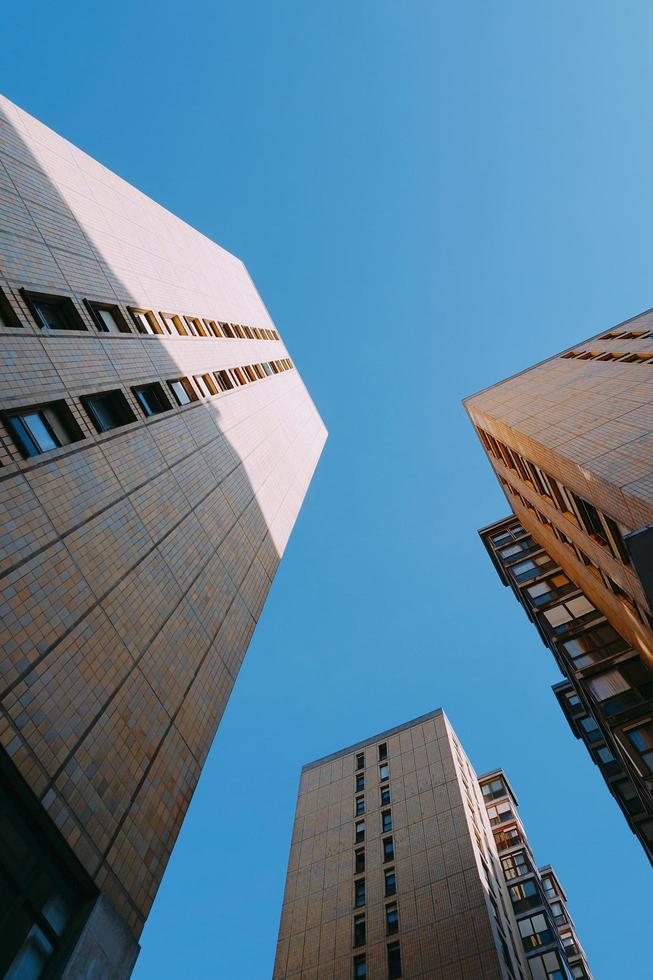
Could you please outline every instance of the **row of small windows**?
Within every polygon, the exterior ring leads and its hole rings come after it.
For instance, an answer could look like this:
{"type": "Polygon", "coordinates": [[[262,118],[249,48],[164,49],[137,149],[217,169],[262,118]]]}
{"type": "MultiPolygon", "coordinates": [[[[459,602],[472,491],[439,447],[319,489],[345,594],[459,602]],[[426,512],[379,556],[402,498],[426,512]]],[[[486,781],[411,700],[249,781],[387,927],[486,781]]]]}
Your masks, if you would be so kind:
{"type": "Polygon", "coordinates": [[[556,507],[564,516],[570,519],[589,535],[594,541],[611,552],[615,558],[628,565],[630,561],[620,528],[615,520],[600,511],[593,505],[536,465],[502,443],[484,430],[479,428],[479,435],[488,453],[517,473],[526,484],[556,507]]]}
{"type": "MultiPolygon", "coordinates": [[[[498,477],[507,495],[518,499],[522,506],[537,518],[538,522],[549,529],[559,541],[574,553],[579,561],[592,570],[594,575],[638,617],[644,625],[653,631],[653,618],[647,609],[642,608],[601,568],[560,529],[543,515],[514,487],[501,476],[498,477]]],[[[537,578],[554,569],[560,569],[546,552],[511,564],[510,559],[540,549],[540,545],[529,536],[497,551],[498,555],[506,562],[508,571],[519,585],[529,580],[537,578]]],[[[543,613],[554,633],[567,632],[570,628],[580,626],[599,614],[585,596],[579,596],[543,613]]],[[[536,607],[546,601],[544,594],[545,590],[553,595],[556,589],[570,591],[560,577],[554,589],[548,586],[539,590],[542,595],[528,593],[531,604],[536,607]],[[532,601],[538,598],[542,601],[532,601]]],[[[597,535],[591,534],[592,540],[598,541],[597,535]]],[[[527,533],[519,525],[522,535],[527,533]]],[[[608,523],[611,519],[601,515],[608,523]]],[[[585,530],[585,525],[575,522],[585,530]]]]}
{"type": "MultiPolygon", "coordinates": [[[[149,334],[219,338],[270,340],[279,341],[280,337],[275,329],[254,327],[246,325],[159,311],[158,318],[155,310],[126,306],[138,334],[149,334]]],[[[34,292],[21,288],[20,293],[38,326],[44,330],[64,330],[85,331],[87,327],[71,298],[66,296],[34,292]]],[[[100,333],[119,334],[132,334],[132,328],[117,304],[84,299],[84,304],[96,328],[100,333]]],[[[0,327],[22,327],[21,322],[7,296],[0,289],[0,327]]]]}
{"type": "MultiPolygon", "coordinates": [[[[172,410],[175,405],[182,406],[294,368],[289,358],[276,361],[231,368],[196,376],[192,380],[187,377],[167,380],[167,389],[159,382],[135,386],[131,390],[144,416],[148,417],[172,410]]],[[[83,440],[84,435],[65,399],[4,411],[0,415],[17,448],[25,459],[83,440]]],[[[116,389],[80,396],[80,402],[97,432],[102,433],[135,422],[137,418],[123,391],[116,389]]]]}
{"type": "MultiPolygon", "coordinates": [[[[382,807],[390,804],[389,767],[387,761],[387,742],[378,745],[380,801],[382,807]]],[[[394,942],[387,945],[387,975],[390,980],[402,977],[400,943],[394,942]]],[[[397,901],[385,904],[385,935],[390,937],[399,931],[399,917],[397,901]]],[[[366,917],[363,912],[354,916],[353,931],[353,947],[357,948],[366,945],[366,917]]],[[[361,752],[356,754],[355,791],[359,794],[365,789],[365,753],[361,752]]],[[[384,867],[384,896],[389,899],[397,893],[396,874],[394,867],[384,867]]],[[[354,879],[354,909],[364,908],[366,902],[366,882],[363,876],[354,879]]],[[[353,978],[364,978],[368,977],[366,953],[359,953],[353,957],[353,978]]],[[[393,836],[382,837],[383,863],[393,862],[395,857],[393,836]]],[[[366,865],[365,847],[356,847],[354,853],[355,875],[364,874],[366,865]]],[[[393,830],[391,809],[381,810],[381,826],[383,835],[393,830]]],[[[365,819],[357,819],[355,823],[355,844],[365,843],[365,819]]],[[[357,817],[365,812],[365,796],[355,795],[355,813],[357,817]]]]}
{"type": "MultiPolygon", "coordinates": [[[[387,975],[390,980],[394,980],[402,977],[401,956],[399,942],[387,944],[387,975]]],[[[354,957],[353,970],[353,975],[356,980],[368,977],[367,969],[366,954],[361,954],[354,957]]]]}
{"type": "Polygon", "coordinates": [[[603,351],[581,350],[574,350],[561,355],[560,358],[567,359],[594,360],[603,362],[608,361],[616,361],[624,363],[647,363],[653,361],[653,352],[623,352],[603,351]]]}
{"type": "MultiPolygon", "coordinates": [[[[609,777],[620,773],[625,776],[625,772],[621,764],[604,741],[604,735],[596,720],[587,711],[577,692],[572,689],[561,695],[568,708],[564,711],[579,726],[583,739],[598,765],[609,777]]],[[[635,724],[625,725],[618,737],[623,750],[640,772],[646,775],[653,772],[653,718],[648,718],[635,724]]],[[[628,817],[637,817],[645,812],[638,791],[629,777],[608,784],[628,817]]],[[[631,824],[634,831],[639,835],[649,852],[653,839],[653,820],[649,819],[631,824]]]]}
{"type": "Polygon", "coordinates": [[[602,336],[602,340],[623,339],[645,339],[653,337],[653,331],[643,328],[638,330],[626,330],[622,331],[618,330],[613,330],[602,336]]]}

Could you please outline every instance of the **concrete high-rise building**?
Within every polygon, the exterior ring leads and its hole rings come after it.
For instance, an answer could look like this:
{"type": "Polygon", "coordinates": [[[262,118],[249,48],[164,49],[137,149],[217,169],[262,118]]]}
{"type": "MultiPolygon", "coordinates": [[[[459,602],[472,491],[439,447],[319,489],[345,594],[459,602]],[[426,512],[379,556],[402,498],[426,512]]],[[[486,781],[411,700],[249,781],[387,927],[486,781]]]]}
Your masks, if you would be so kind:
{"type": "Polygon", "coordinates": [[[518,811],[518,801],[504,771],[495,770],[478,778],[481,787],[514,914],[533,980],[556,980],[567,975],[579,980],[592,980],[589,966],[568,908],[567,897],[551,865],[538,868],[518,811]]]}
{"type": "Polygon", "coordinates": [[[15,978],[128,976],[138,952],[138,939],[327,434],[291,359],[242,262],[203,236],[14,105],[0,101],[0,353],[2,368],[0,403],[0,638],[0,975],[15,978]]]}
{"type": "MultiPolygon", "coordinates": [[[[525,838],[512,838],[506,847],[496,844],[492,826],[522,829],[516,814],[511,824],[502,805],[498,820],[490,809],[492,789],[483,789],[444,712],[440,709],[304,766],[301,775],[273,980],[358,980],[392,980],[399,977],[409,980],[490,980],[561,980],[572,976],[548,904],[517,906],[521,925],[517,924],[511,901],[519,903],[525,897],[512,891],[523,884],[529,898],[533,859],[525,838]],[[501,857],[521,850],[528,854],[529,868],[509,876],[501,857]],[[533,929],[522,915],[522,910],[532,912],[533,929]]],[[[493,785],[494,773],[485,779],[484,786],[493,785]]]]}
{"type": "Polygon", "coordinates": [[[511,507],[523,525],[629,645],[640,653],[643,661],[653,668],[653,312],[647,312],[465,400],[465,405],[511,507]]]}
{"type": "Polygon", "coordinates": [[[513,515],[479,531],[503,584],[510,587],[555,659],[566,680],[554,686],[553,690],[576,737],[582,739],[631,828],[641,842],[649,859],[653,861],[653,792],[646,759],[653,764],[653,750],[647,748],[651,722],[653,675],[633,648],[619,635],[600,610],[593,606],[583,592],[513,515]]]}

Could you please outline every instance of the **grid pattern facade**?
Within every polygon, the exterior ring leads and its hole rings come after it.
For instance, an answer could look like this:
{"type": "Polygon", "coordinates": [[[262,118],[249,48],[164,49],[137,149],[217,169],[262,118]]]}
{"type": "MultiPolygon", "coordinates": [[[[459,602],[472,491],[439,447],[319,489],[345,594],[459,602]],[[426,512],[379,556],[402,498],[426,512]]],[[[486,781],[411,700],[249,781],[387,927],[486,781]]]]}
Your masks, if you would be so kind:
{"type": "Polygon", "coordinates": [[[301,775],[274,972],[274,980],[347,980],[358,977],[380,980],[397,977],[413,980],[528,977],[526,965],[477,779],[444,713],[439,710],[304,767],[301,775]]]}
{"type": "Polygon", "coordinates": [[[635,649],[653,665],[653,620],[647,594],[624,544],[626,537],[653,522],[653,368],[651,332],[653,313],[647,312],[613,329],[467,399],[464,403],[513,510],[527,528],[635,649]],[[565,545],[580,549],[585,558],[579,562],[565,545]]]}
{"type": "Polygon", "coordinates": [[[567,898],[554,871],[549,865],[539,870],[518,812],[518,803],[503,770],[495,770],[479,778],[517,925],[527,962],[531,980],[591,980],[592,976],[567,905],[567,898]]]}
{"type": "Polygon", "coordinates": [[[653,673],[624,639],[515,517],[509,517],[481,531],[481,536],[504,585],[509,586],[553,655],[567,682],[555,686],[554,691],[576,736],[582,738],[633,831],[651,860],[653,845],[653,756],[648,757],[642,739],[648,737],[653,747],[653,673]]]}
{"type": "Polygon", "coordinates": [[[0,441],[1,587],[0,744],[93,881],[138,938],[327,435],[324,426],[242,262],[204,237],[15,106],[0,101],[0,370],[2,377],[0,441]],[[47,415],[46,451],[27,453],[22,418],[37,426],[47,415]],[[76,437],[47,448],[61,420],[76,437]],[[104,333],[100,309],[109,313],[104,333]]]}

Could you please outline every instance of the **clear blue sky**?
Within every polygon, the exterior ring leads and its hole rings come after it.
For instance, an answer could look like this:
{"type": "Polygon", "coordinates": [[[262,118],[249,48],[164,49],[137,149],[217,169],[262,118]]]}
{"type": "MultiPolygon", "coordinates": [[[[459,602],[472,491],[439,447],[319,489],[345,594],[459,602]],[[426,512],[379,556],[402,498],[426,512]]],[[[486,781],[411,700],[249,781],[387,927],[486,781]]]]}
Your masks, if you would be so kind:
{"type": "Polygon", "coordinates": [[[331,432],[327,448],[264,611],[142,939],[136,980],[186,977],[265,980],[271,973],[299,769],[307,761],[439,706],[445,707],[478,771],[504,765],[514,783],[538,858],[557,867],[597,980],[650,980],[650,869],[585,752],[572,736],[549,689],[558,677],[551,657],[510,594],[501,587],[475,532],[508,509],[461,407],[460,398],[653,304],[651,269],[653,213],[653,8],[649,3],[395,0],[188,2],[111,2],[8,4],[3,12],[2,88],[5,94],[246,261],[331,432]]]}

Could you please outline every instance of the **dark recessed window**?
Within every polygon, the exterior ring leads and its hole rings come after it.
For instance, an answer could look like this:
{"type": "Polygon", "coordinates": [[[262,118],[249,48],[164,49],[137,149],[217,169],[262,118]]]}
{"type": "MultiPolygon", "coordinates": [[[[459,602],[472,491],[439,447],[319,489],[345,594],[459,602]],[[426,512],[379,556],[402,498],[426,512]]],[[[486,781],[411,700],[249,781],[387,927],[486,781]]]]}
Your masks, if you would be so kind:
{"type": "Polygon", "coordinates": [[[234,385],[226,371],[225,370],[214,372],[214,376],[218,384],[219,388],[223,391],[227,391],[233,389],[234,385]]]}
{"type": "Polygon", "coordinates": [[[81,401],[97,431],[101,433],[129,424],[137,420],[122,390],[116,389],[95,394],[82,396],[81,401]]]}
{"type": "Polygon", "coordinates": [[[366,941],[366,935],[365,916],[361,915],[354,918],[354,936],[353,943],[354,947],[365,945],[366,941]]]}
{"type": "Polygon", "coordinates": [[[359,770],[364,768],[365,764],[365,758],[364,753],[359,753],[356,757],[356,769],[359,770]]]}
{"type": "Polygon", "coordinates": [[[355,873],[361,873],[365,871],[365,852],[364,847],[355,851],[355,873]]]}
{"type": "Polygon", "coordinates": [[[144,334],[163,334],[163,331],[155,315],[152,310],[140,309],[141,308],[128,307],[129,312],[133,319],[139,333],[144,334]]]}
{"type": "Polygon", "coordinates": [[[386,811],[382,812],[382,832],[386,833],[392,830],[392,819],[391,810],[386,811]]]}
{"type": "Polygon", "coordinates": [[[355,907],[362,907],[365,903],[365,879],[360,879],[355,881],[354,886],[354,901],[355,907]]]}
{"type": "Polygon", "coordinates": [[[390,789],[389,785],[381,786],[381,805],[387,805],[391,803],[390,789]]]}
{"type": "Polygon", "coordinates": [[[364,790],[364,783],[365,781],[363,772],[360,774],[356,775],[356,791],[359,792],[364,790]]]}
{"type": "Polygon", "coordinates": [[[360,820],[355,822],[355,843],[362,843],[365,839],[365,820],[360,820]]]}
{"type": "Polygon", "coordinates": [[[206,330],[200,319],[196,317],[185,316],[184,318],[191,333],[197,336],[206,336],[206,330]]]}
{"type": "Polygon", "coordinates": [[[5,293],[0,288],[0,327],[9,327],[13,328],[22,326],[22,325],[11,304],[5,293]]]}
{"type": "Polygon", "coordinates": [[[355,809],[356,815],[362,815],[365,811],[365,803],[364,798],[365,797],[361,796],[356,798],[356,805],[355,809]]]}
{"type": "Polygon", "coordinates": [[[381,743],[378,747],[379,761],[383,761],[387,759],[387,743],[381,743]]]}
{"type": "Polygon", "coordinates": [[[2,927],[0,943],[0,976],[26,979],[62,974],[53,964],[57,955],[73,946],[97,893],[92,882],[52,828],[42,808],[38,805],[31,792],[17,777],[3,757],[0,782],[0,901],[2,927]]]}
{"type": "Polygon", "coordinates": [[[396,894],[396,875],[394,869],[389,869],[385,871],[385,895],[390,896],[396,894]]]}
{"type": "Polygon", "coordinates": [[[394,846],[392,837],[388,837],[383,840],[383,859],[384,863],[390,861],[394,860],[394,846]]]}
{"type": "Polygon", "coordinates": [[[365,955],[360,955],[353,958],[353,974],[354,980],[363,980],[367,978],[366,961],[365,955]]]}
{"type": "Polygon", "coordinates": [[[26,458],[38,455],[82,439],[82,433],[65,401],[56,401],[35,406],[13,410],[2,414],[8,430],[22,455],[26,458]]]}
{"type": "Polygon", "coordinates": [[[134,387],[132,390],[144,413],[147,417],[170,410],[172,406],[161,384],[157,382],[146,385],[134,387]]]}
{"type": "Polygon", "coordinates": [[[198,400],[198,396],[188,378],[175,379],[167,382],[178,405],[182,406],[198,400]]]}
{"type": "Polygon", "coordinates": [[[83,331],[87,329],[72,300],[68,297],[37,293],[21,290],[21,294],[25,300],[37,323],[44,330],[57,330],[61,329],[83,331]]]}
{"type": "Polygon", "coordinates": [[[132,333],[118,306],[114,304],[102,303],[87,300],[83,300],[99,332],[115,334],[126,333],[132,333]]]}
{"type": "Polygon", "coordinates": [[[204,323],[206,328],[209,333],[218,338],[222,337],[220,329],[215,321],[211,320],[204,319],[204,323]]]}
{"type": "Polygon", "coordinates": [[[388,945],[387,950],[388,974],[389,980],[396,980],[402,976],[400,948],[399,943],[393,943],[388,945]]]}
{"type": "Polygon", "coordinates": [[[399,926],[397,902],[395,902],[386,906],[386,935],[392,935],[398,932],[399,926]]]}
{"type": "Polygon", "coordinates": [[[234,334],[229,323],[219,322],[220,327],[224,336],[232,339],[234,338],[234,334]]]}

